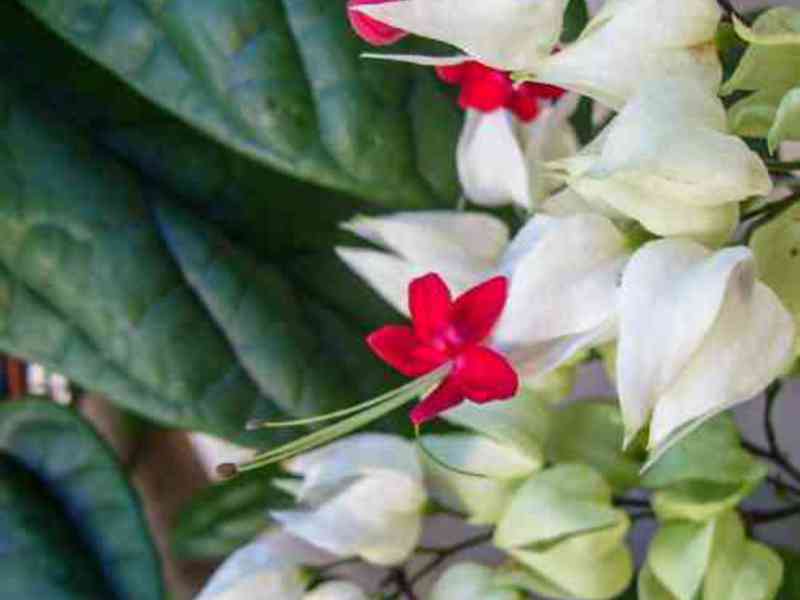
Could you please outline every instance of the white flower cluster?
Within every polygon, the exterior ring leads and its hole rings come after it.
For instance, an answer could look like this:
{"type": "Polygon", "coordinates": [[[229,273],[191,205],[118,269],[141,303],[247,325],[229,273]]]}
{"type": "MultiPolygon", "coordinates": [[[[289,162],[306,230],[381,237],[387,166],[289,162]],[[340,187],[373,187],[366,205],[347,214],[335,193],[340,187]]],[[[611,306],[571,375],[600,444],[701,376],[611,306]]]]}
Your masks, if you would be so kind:
{"type": "MultiPolygon", "coordinates": [[[[696,598],[701,589],[708,600],[735,598],[772,599],[782,576],[780,559],[764,545],[748,540],[735,506],[763,480],[767,470],[741,449],[733,423],[718,414],[755,396],[786,370],[797,353],[795,316],[800,315],[800,287],[781,284],[795,295],[786,299],[760,280],[759,273],[780,271],[764,252],[756,258],[741,236],[741,205],[754,198],[763,203],[774,187],[763,159],[728,129],[729,118],[719,97],[723,73],[714,43],[722,13],[715,0],[607,0],[574,43],[558,47],[568,0],[349,0],[372,39],[398,39],[409,32],[448,43],[461,51],[455,56],[379,55],[429,65],[476,64],[513,73],[514,80],[559,86],[568,90],[527,121],[503,105],[493,110],[468,108],[455,159],[465,198],[482,208],[408,212],[353,219],[343,227],[372,245],[337,248],[341,258],[400,312],[410,316],[409,283],[425,274],[438,273],[456,296],[500,274],[508,279],[507,301],[487,343],[513,365],[523,386],[515,399],[479,405],[466,402],[442,414],[463,432],[421,436],[419,444],[384,434],[358,434],[293,458],[284,465],[292,477],[275,482],[297,500],[298,508],[271,513],[285,531],[333,555],[390,567],[404,563],[417,550],[428,510],[435,506],[462,515],[473,525],[493,527],[492,543],[510,558],[501,570],[463,562],[451,567],[435,582],[431,600],[519,600],[528,592],[554,598],[608,599],[625,591],[635,570],[625,539],[632,521],[613,499],[636,485],[651,489],[655,514],[666,523],[652,546],[638,583],[642,599],[696,598]],[[548,391],[565,387],[559,378],[591,349],[600,349],[611,366],[620,404],[583,403],[557,410],[547,402],[548,391]],[[615,114],[583,148],[569,122],[580,96],[588,96],[615,114]],[[525,219],[513,236],[506,221],[485,209],[509,204],[525,219]],[[644,441],[652,470],[641,476],[642,458],[622,450],[644,441]],[[683,436],[702,425],[706,435],[701,441],[683,436]],[[714,494],[697,493],[701,483],[711,481],[714,494]],[[672,459],[655,462],[677,443],[672,459]]],[[[366,592],[298,559],[287,559],[262,539],[232,555],[198,599],[366,600],[366,592]]],[[[746,35],[778,44],[763,31],[738,26],[746,35]]],[[[785,232],[766,228],[754,248],[785,232]]],[[[773,139],[796,135],[784,123],[773,139]]],[[[750,121],[740,100],[736,122],[750,121]]],[[[800,20],[790,43],[800,44],[800,20]]],[[[780,32],[784,21],[770,17],[780,32]]],[[[792,224],[792,245],[800,233],[792,224]]],[[[737,77],[744,86],[752,73],[737,77]]]]}
{"type": "Polygon", "coordinates": [[[503,221],[481,212],[451,211],[402,213],[376,218],[358,218],[345,227],[381,249],[340,248],[341,257],[392,304],[406,313],[405,290],[413,278],[433,270],[460,291],[498,273],[510,277],[509,301],[490,342],[509,357],[524,379],[541,377],[585,350],[613,340],[616,345],[616,381],[628,442],[649,425],[648,447],[654,458],[676,439],[710,417],[756,395],[786,367],[793,355],[795,322],[776,294],[759,280],[751,249],[733,242],[740,219],[741,202],[770,194],[773,185],[762,159],[728,129],[726,112],[718,94],[722,77],[714,40],[721,14],[716,0],[620,0],[607,2],[574,43],[556,49],[563,21],[564,0],[402,0],[355,5],[352,9],[393,27],[452,44],[465,56],[441,58],[389,55],[394,59],[447,64],[469,59],[515,73],[515,78],[562,86],[570,91],[531,123],[520,123],[505,109],[484,113],[469,110],[456,157],[465,197],[477,205],[513,204],[526,210],[530,218],[511,241],[503,221]],[[589,144],[579,149],[568,120],[577,94],[589,96],[617,113],[589,144]]]}

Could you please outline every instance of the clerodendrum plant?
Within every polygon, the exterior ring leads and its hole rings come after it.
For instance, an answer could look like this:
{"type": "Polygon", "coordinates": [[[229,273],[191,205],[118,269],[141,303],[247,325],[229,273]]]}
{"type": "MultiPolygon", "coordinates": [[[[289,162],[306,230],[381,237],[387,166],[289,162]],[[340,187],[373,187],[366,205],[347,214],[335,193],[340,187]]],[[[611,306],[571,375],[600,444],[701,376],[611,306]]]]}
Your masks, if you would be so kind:
{"type": "MultiPolygon", "coordinates": [[[[49,365],[134,412],[169,426],[204,431],[259,450],[249,461],[219,465],[224,481],[180,529],[179,543],[219,558],[209,531],[238,542],[197,600],[361,600],[372,599],[501,600],[544,598],[588,600],[800,600],[800,549],[769,546],[760,526],[800,516],[800,470],[781,448],[772,413],[800,358],[800,164],[786,155],[800,138],[800,9],[777,5],[754,17],[718,0],[604,0],[590,19],[585,0],[174,0],[170,2],[15,0],[1,7],[0,92],[0,349],[49,365]],[[611,397],[566,402],[583,364],[602,364],[615,390],[611,397]],[[744,440],[729,409],[764,394],[766,443],[744,440]],[[476,531],[451,546],[431,537],[427,524],[439,514],[476,531]],[[346,564],[371,565],[382,573],[370,589],[341,569],[346,564]],[[494,548],[493,561],[446,560],[479,545],[494,548]],[[633,557],[630,532],[645,521],[646,550],[633,557]],[[243,504],[257,504],[256,521],[242,526],[243,504]],[[751,499],[756,490],[776,492],[764,507],[751,499]]],[[[162,599],[150,540],[130,533],[142,529],[135,499],[113,459],[75,415],[50,408],[12,407],[0,414],[0,501],[10,518],[0,519],[0,589],[13,600],[49,597],[162,599]],[[121,516],[107,540],[97,514],[112,508],[121,516]],[[69,562],[25,560],[44,548],[69,562]],[[74,540],[59,535],[63,522],[77,527],[74,540]],[[77,562],[86,547],[101,564],[77,562]]]]}
{"type": "MultiPolygon", "coordinates": [[[[768,135],[771,151],[794,133],[793,87],[800,83],[800,11],[776,7],[749,26],[711,0],[634,0],[607,2],[573,42],[561,45],[566,0],[496,1],[414,0],[350,0],[347,13],[356,32],[378,47],[416,33],[455,47],[448,55],[374,54],[368,56],[435,66],[440,80],[457,87],[466,118],[455,157],[464,197],[458,208],[355,217],[342,226],[370,246],[343,245],[336,250],[343,261],[412,323],[385,325],[366,338],[374,354],[414,382],[351,409],[285,423],[263,422],[267,428],[338,421],[238,465],[224,465],[226,475],[284,461],[287,473],[301,477],[275,482],[294,496],[299,508],[271,513],[287,532],[337,556],[394,568],[381,587],[382,597],[414,596],[416,583],[439,563],[410,574],[401,566],[419,551],[425,513],[448,511],[487,529],[473,541],[433,551],[435,558],[489,541],[507,557],[499,569],[463,561],[444,571],[429,593],[434,600],[525,597],[611,599],[628,592],[644,600],[773,600],[781,588],[785,567],[777,551],[751,538],[756,525],[796,514],[798,471],[778,449],[769,413],[796,356],[797,285],[791,284],[794,236],[792,178],[775,183],[769,168],[774,162],[733,132],[768,135]],[[619,400],[559,405],[578,364],[599,353],[605,357],[619,400]],[[769,449],[743,443],[727,410],[768,389],[769,449]],[[734,19],[739,44],[751,43],[726,89],[754,91],[733,106],[733,131],[720,92],[723,70],[716,42],[734,19]],[[410,415],[418,434],[417,445],[382,434],[345,435],[416,399],[410,415]],[[789,504],[773,511],[742,509],[739,504],[768,477],[768,468],[753,455],[778,463],[794,483],[772,477],[789,504]],[[660,525],[637,575],[626,539],[634,520],[655,519],[660,525]],[[570,120],[582,95],[615,112],[598,123],[589,116],[590,137],[582,147],[570,120]],[[439,416],[457,428],[420,436],[420,426],[439,416]],[[514,213],[480,210],[509,204],[514,213]]],[[[327,566],[315,568],[292,597],[311,597],[331,575],[327,566]]],[[[254,567],[246,575],[279,578],[272,563],[254,567]]],[[[231,578],[224,592],[234,599],[247,578],[231,578]]],[[[221,597],[212,585],[203,598],[221,597]]],[[[235,554],[221,571],[239,564],[235,554]]]]}

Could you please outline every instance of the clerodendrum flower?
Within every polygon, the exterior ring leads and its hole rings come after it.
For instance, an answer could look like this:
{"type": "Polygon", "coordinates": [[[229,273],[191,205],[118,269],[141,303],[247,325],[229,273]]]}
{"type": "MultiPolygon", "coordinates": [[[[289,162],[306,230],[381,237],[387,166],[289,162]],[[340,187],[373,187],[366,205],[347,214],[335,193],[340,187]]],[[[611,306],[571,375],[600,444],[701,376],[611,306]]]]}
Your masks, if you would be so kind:
{"type": "Polygon", "coordinates": [[[505,306],[508,293],[508,280],[504,277],[495,277],[471,289],[453,301],[446,283],[437,274],[430,274],[412,281],[409,287],[409,307],[414,326],[387,325],[368,336],[368,343],[375,353],[400,372],[410,377],[416,377],[430,373],[445,365],[450,365],[448,375],[428,396],[411,411],[411,419],[416,424],[422,423],[468,399],[480,403],[511,398],[516,394],[519,384],[516,372],[502,355],[482,344],[491,333],[505,306]]]}
{"type": "Polygon", "coordinates": [[[348,229],[383,247],[386,251],[354,248],[337,248],[342,259],[402,313],[410,315],[406,290],[413,279],[429,272],[437,272],[457,295],[499,274],[509,279],[508,298],[487,345],[505,355],[523,379],[541,376],[566,362],[578,351],[613,338],[616,315],[617,284],[628,253],[625,238],[608,219],[599,215],[584,214],[561,218],[539,215],[529,221],[509,244],[506,227],[497,219],[484,214],[435,211],[396,214],[379,218],[360,218],[346,225],[348,229]]]}
{"type": "MultiPolygon", "coordinates": [[[[559,40],[567,0],[453,0],[400,0],[386,2],[362,3],[350,8],[375,20],[418,35],[446,42],[459,48],[469,56],[482,63],[498,69],[510,71],[535,69],[550,53],[559,40]]],[[[451,64],[451,60],[444,58],[407,56],[402,58],[409,60],[420,60],[427,64],[451,64]]]]}
{"type": "Polygon", "coordinates": [[[346,557],[359,556],[373,564],[388,565],[402,563],[412,553],[418,542],[422,524],[422,513],[426,500],[422,471],[414,444],[400,437],[382,434],[361,434],[342,439],[327,446],[296,457],[286,464],[287,471],[304,477],[301,485],[293,491],[304,507],[296,510],[272,512],[272,516],[290,533],[338,556],[346,557]]]}
{"type": "Polygon", "coordinates": [[[649,446],[656,454],[679,435],[708,418],[753,397],[778,375],[791,356],[795,332],[793,319],[770,288],[757,280],[752,254],[747,247],[726,248],[715,253],[692,241],[674,239],[654,241],[643,246],[631,259],[624,273],[620,294],[620,324],[617,369],[617,381],[627,440],[631,439],[650,421],[649,446]]]}
{"type": "Polygon", "coordinates": [[[486,206],[497,206],[512,203],[526,210],[532,210],[548,195],[562,184],[542,167],[543,162],[564,158],[575,153],[578,147],[577,138],[568,120],[576,106],[577,96],[570,94],[541,109],[533,120],[525,122],[512,112],[502,109],[487,113],[476,110],[468,110],[457,149],[457,161],[459,176],[466,197],[474,203],[486,206]]]}
{"type": "Polygon", "coordinates": [[[649,231],[661,236],[685,236],[713,243],[725,242],[739,221],[739,203],[749,197],[768,194],[773,186],[764,162],[740,139],[728,133],[724,107],[717,97],[692,79],[676,78],[646,83],[598,138],[573,157],[550,163],[551,168],[565,170],[567,185],[597,209],[615,212],[638,221],[649,231]]]}
{"type": "MultiPolygon", "coordinates": [[[[561,33],[567,0],[399,0],[362,5],[352,8],[378,21],[412,33],[446,42],[462,50],[469,57],[499,69],[520,72],[536,80],[557,85],[594,98],[613,108],[621,108],[636,91],[641,81],[680,75],[702,81],[709,91],[717,91],[723,72],[713,43],[721,12],[715,0],[636,0],[609,2],[589,24],[577,41],[554,53],[561,33]]],[[[385,55],[386,58],[429,64],[451,64],[465,58],[385,55]]]]}
{"type": "Polygon", "coordinates": [[[554,84],[594,98],[612,108],[619,109],[636,93],[641,82],[682,76],[700,82],[707,91],[715,92],[721,83],[722,71],[714,40],[721,14],[716,0],[630,0],[607,2],[599,13],[588,25],[578,40],[549,57],[530,73],[534,79],[554,84]]]}

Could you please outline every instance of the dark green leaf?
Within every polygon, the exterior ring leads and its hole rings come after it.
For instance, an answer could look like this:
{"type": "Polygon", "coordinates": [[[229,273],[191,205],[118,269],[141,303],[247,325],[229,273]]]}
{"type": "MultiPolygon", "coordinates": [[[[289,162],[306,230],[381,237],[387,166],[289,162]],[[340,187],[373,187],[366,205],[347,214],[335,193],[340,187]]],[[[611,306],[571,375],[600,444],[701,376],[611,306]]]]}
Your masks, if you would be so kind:
{"type": "Polygon", "coordinates": [[[268,510],[289,506],[289,497],[272,486],[270,482],[271,473],[259,471],[243,474],[230,481],[214,485],[197,494],[181,511],[173,536],[173,548],[177,555],[184,559],[198,559],[223,558],[252,539],[270,525],[268,510]]]}
{"type": "Polygon", "coordinates": [[[586,0],[569,0],[565,14],[564,23],[564,27],[561,40],[566,43],[575,41],[580,35],[589,20],[589,13],[586,0]]]}
{"type": "Polygon", "coordinates": [[[291,0],[264,2],[260,0],[179,0],[166,3],[158,1],[111,0],[101,3],[66,0],[21,0],[22,4],[86,54],[109,68],[141,93],[215,139],[244,154],[289,173],[393,207],[429,206],[434,198],[447,202],[458,196],[453,152],[461,117],[457,108],[449,101],[430,70],[366,60],[358,56],[365,48],[348,28],[344,0],[291,0]]]}
{"type": "Polygon", "coordinates": [[[141,175],[107,156],[45,112],[31,109],[29,100],[13,86],[0,84],[0,309],[0,347],[9,352],[44,363],[90,389],[104,392],[116,402],[162,423],[236,437],[248,418],[276,418],[284,410],[297,414],[315,413],[361,400],[390,383],[366,351],[360,336],[372,313],[351,303],[345,315],[335,297],[329,300],[305,294],[304,287],[327,279],[326,287],[348,289],[355,279],[340,266],[331,267],[329,254],[316,261],[312,256],[285,257],[280,269],[257,261],[213,229],[174,206],[141,175]],[[300,275],[294,261],[308,261],[313,272],[300,275]]]}
{"type": "Polygon", "coordinates": [[[800,555],[793,551],[782,549],[778,551],[784,563],[784,575],[783,582],[776,600],[797,600],[800,596],[800,555]]]}
{"type": "Polygon", "coordinates": [[[0,406],[0,580],[3,600],[123,600],[157,600],[163,597],[160,566],[135,494],[126,481],[114,456],[94,432],[74,412],[49,402],[29,400],[0,406]]]}

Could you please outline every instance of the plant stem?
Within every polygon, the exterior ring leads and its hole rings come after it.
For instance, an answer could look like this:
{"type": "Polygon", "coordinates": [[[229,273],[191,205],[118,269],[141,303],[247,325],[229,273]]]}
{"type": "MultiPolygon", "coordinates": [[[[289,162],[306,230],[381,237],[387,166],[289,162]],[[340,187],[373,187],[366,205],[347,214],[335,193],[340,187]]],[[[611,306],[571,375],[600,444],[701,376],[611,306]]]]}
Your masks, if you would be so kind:
{"type": "Polygon", "coordinates": [[[780,173],[785,173],[797,170],[800,170],[800,161],[776,161],[767,160],[765,163],[769,171],[780,173]]]}
{"type": "Polygon", "coordinates": [[[784,519],[795,516],[800,515],[800,504],[797,504],[779,509],[767,510],[754,510],[744,511],[745,518],[750,525],[756,525],[769,523],[775,521],[784,519]]]}
{"type": "Polygon", "coordinates": [[[413,575],[410,580],[412,586],[419,582],[423,578],[437,568],[449,558],[463,551],[473,547],[479,546],[491,540],[493,535],[490,531],[467,539],[459,543],[445,548],[437,549],[428,548],[424,551],[436,554],[435,558],[413,575]]]}
{"type": "Polygon", "coordinates": [[[729,15],[734,15],[743,22],[745,22],[743,17],[736,9],[732,4],[731,0],[717,0],[718,3],[723,10],[729,15]]]}

